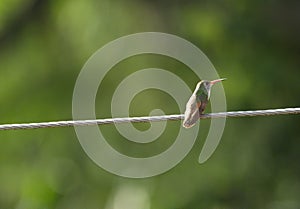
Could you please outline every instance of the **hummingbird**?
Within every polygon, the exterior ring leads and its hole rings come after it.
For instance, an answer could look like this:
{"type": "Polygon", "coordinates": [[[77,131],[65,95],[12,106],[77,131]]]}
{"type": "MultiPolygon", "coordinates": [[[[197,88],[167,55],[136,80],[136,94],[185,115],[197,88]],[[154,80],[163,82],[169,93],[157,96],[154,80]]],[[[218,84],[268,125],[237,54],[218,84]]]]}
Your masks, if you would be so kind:
{"type": "Polygon", "coordinates": [[[186,108],[184,116],[183,127],[187,128],[191,128],[196,122],[205,109],[206,106],[210,97],[211,89],[212,86],[217,83],[226,79],[227,78],[222,78],[224,79],[219,79],[211,81],[205,80],[203,80],[197,83],[196,87],[192,95],[188,101],[186,105],[186,108]]]}

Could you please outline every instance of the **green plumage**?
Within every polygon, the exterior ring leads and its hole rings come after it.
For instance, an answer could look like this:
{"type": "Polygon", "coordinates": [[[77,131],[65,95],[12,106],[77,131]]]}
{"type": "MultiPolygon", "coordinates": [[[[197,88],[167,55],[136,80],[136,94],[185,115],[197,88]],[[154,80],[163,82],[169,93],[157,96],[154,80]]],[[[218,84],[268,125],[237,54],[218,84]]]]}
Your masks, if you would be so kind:
{"type": "Polygon", "coordinates": [[[202,102],[200,103],[204,102],[208,102],[208,93],[207,89],[205,89],[204,85],[201,85],[201,83],[199,89],[196,93],[196,98],[197,102],[202,102]]]}

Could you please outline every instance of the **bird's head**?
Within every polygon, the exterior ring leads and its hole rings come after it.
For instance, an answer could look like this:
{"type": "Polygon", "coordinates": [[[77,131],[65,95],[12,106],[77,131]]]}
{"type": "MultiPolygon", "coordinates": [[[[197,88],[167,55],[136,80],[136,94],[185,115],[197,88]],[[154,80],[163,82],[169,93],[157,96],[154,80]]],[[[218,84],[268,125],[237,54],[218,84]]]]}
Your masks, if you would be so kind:
{"type": "Polygon", "coordinates": [[[198,83],[196,87],[196,90],[197,94],[202,93],[207,94],[209,97],[211,89],[211,88],[213,85],[226,79],[227,78],[223,78],[221,79],[217,79],[212,81],[204,80],[203,80],[199,82],[198,83]]]}

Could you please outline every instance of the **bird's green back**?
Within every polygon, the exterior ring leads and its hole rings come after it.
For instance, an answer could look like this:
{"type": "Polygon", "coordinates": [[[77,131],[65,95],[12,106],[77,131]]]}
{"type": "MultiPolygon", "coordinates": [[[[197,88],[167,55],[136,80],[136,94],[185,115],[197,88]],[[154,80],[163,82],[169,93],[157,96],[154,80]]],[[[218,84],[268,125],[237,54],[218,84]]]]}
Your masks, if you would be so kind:
{"type": "Polygon", "coordinates": [[[207,102],[208,100],[208,92],[203,83],[202,81],[201,83],[197,92],[196,91],[196,96],[197,102],[207,102]]]}

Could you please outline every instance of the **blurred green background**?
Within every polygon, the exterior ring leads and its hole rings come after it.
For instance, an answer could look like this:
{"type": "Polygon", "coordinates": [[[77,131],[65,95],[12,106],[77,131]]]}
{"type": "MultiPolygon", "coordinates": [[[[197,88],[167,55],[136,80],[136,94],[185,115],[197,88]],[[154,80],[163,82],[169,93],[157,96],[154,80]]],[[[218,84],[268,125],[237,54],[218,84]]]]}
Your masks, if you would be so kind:
{"type": "MultiPolygon", "coordinates": [[[[300,50],[300,1],[269,0],[265,1],[251,0],[202,1],[190,0],[185,1],[107,0],[92,1],[78,0],[0,0],[0,124],[71,119],[72,94],[76,79],[84,63],[95,51],[106,43],[122,36],[138,32],[155,31],[170,33],[185,38],[197,46],[209,57],[221,77],[229,78],[224,84],[229,110],[249,110],[299,106],[300,50]]],[[[181,163],[167,173],[147,179],[127,179],[110,174],[93,163],[80,146],[73,128],[63,128],[0,132],[0,208],[64,208],[147,209],[246,208],[289,209],[300,208],[300,151],[299,116],[273,116],[265,117],[228,119],[221,142],[213,156],[203,166],[197,162],[210,121],[202,121],[199,136],[193,149],[181,163]]],[[[110,117],[110,99],[115,88],[120,81],[131,73],[143,68],[152,67],[164,68],[179,75],[193,89],[198,80],[184,65],[169,58],[151,55],[144,55],[130,58],[114,68],[106,77],[101,88],[106,89],[105,94],[97,97],[97,117],[110,117]]],[[[147,145],[137,145],[122,138],[113,126],[104,126],[100,128],[111,139],[110,143],[120,151],[133,156],[147,156],[162,152],[174,142],[174,134],[181,122],[169,122],[162,139],[147,145]]],[[[137,95],[131,103],[130,115],[148,115],[152,109],[162,108],[166,114],[179,113],[175,101],[168,95],[158,90],[146,90],[137,95]]],[[[136,124],[137,129],[146,130],[150,124],[136,124]]]]}

